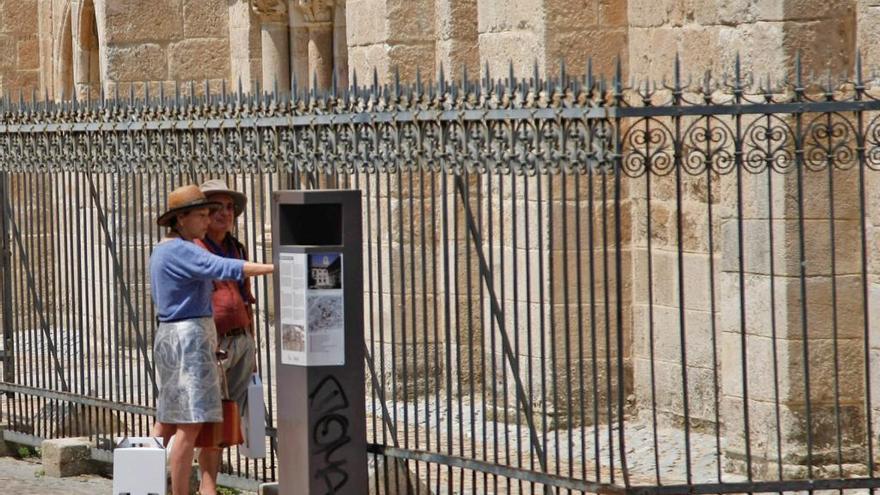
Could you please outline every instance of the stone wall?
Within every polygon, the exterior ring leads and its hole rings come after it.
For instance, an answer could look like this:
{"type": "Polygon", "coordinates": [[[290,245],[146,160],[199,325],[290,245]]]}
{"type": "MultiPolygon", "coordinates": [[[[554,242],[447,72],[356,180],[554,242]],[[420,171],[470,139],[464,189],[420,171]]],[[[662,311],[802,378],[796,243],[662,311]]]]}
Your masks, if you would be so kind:
{"type": "Polygon", "coordinates": [[[38,0],[24,0],[16,2],[3,2],[0,6],[0,55],[0,92],[16,96],[20,89],[29,99],[31,91],[39,90],[40,76],[40,47],[38,33],[38,18],[35,14],[38,10],[38,0]]]}
{"type": "Polygon", "coordinates": [[[629,32],[630,76],[637,79],[671,77],[674,57],[679,52],[686,67],[686,73],[699,77],[707,69],[718,75],[731,73],[736,56],[740,55],[744,69],[759,79],[769,75],[775,79],[792,75],[794,57],[799,51],[803,55],[805,72],[814,71],[820,74],[829,71],[836,76],[851,68],[855,52],[856,15],[855,0],[837,0],[824,2],[797,0],[775,1],[746,0],[695,2],[675,0],[629,0],[629,32]]]}

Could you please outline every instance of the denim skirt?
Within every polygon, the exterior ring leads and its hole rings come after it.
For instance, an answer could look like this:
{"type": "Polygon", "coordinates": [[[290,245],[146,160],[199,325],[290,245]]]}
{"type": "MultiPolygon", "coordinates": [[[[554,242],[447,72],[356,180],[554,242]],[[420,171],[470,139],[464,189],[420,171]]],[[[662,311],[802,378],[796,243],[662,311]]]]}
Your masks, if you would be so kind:
{"type": "Polygon", "coordinates": [[[154,359],[159,391],[157,406],[157,420],[163,423],[174,424],[221,422],[223,418],[219,373],[215,355],[217,347],[217,335],[212,317],[207,317],[171,322],[160,322],[154,344],[154,359]]]}

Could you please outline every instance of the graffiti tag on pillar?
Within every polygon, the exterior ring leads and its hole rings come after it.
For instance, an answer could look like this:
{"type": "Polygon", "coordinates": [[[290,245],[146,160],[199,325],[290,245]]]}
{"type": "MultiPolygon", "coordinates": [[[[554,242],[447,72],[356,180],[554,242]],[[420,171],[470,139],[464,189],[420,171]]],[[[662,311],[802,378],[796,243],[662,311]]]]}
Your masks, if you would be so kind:
{"type": "Polygon", "coordinates": [[[349,419],[344,413],[349,407],[349,402],[339,381],[331,375],[321,380],[309,396],[310,409],[319,417],[312,428],[313,443],[316,447],[312,454],[323,454],[323,463],[319,465],[315,472],[315,478],[322,480],[326,486],[328,495],[335,494],[347,483],[349,476],[345,468],[348,461],[344,458],[334,458],[334,453],[352,440],[349,435],[349,419]]]}

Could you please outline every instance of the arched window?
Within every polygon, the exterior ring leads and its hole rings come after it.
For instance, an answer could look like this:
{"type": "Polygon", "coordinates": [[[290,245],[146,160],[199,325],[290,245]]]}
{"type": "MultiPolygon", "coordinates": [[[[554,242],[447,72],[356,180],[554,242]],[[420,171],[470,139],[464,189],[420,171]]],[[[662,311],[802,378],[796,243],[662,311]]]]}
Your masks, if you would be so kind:
{"type": "Polygon", "coordinates": [[[93,0],[84,0],[80,10],[77,34],[74,40],[75,53],[74,64],[74,80],[76,89],[80,96],[85,96],[90,89],[93,95],[100,91],[100,72],[99,41],[95,10],[93,0]]]}
{"type": "Polygon", "coordinates": [[[59,99],[63,98],[70,98],[74,89],[73,48],[72,21],[69,4],[63,16],[62,26],[56,46],[55,82],[54,87],[55,98],[59,99]]]}

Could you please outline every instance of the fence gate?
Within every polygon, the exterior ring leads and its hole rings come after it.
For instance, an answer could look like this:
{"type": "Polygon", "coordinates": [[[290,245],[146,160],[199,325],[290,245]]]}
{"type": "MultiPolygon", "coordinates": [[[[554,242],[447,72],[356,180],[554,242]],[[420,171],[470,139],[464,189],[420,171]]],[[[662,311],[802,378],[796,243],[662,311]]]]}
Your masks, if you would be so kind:
{"type": "MultiPolygon", "coordinates": [[[[880,232],[880,89],[857,70],[851,83],[810,85],[795,73],[790,84],[756,85],[736,67],[729,76],[686,87],[675,64],[671,86],[629,87],[588,74],[547,79],[482,76],[479,80],[379,85],[315,92],[234,94],[224,88],[133,86],[129,96],[84,101],[0,103],[0,295],[3,372],[0,407],[6,439],[31,444],[53,437],[90,436],[95,457],[108,459],[113,436],[149,432],[156,392],[151,353],[155,323],[147,269],[150,251],[163,235],[154,220],[177,185],[221,177],[250,200],[236,230],[254,261],[271,260],[270,194],[279,189],[359,188],[363,193],[367,424],[371,492],[435,494],[627,493],[649,495],[873,489],[880,485],[876,470],[876,375],[880,365],[880,259],[876,255],[880,232]]],[[[222,483],[249,488],[276,478],[275,409],[274,338],[270,285],[256,281],[258,364],[267,388],[268,458],[248,461],[232,449],[224,458],[222,483]]]]}

